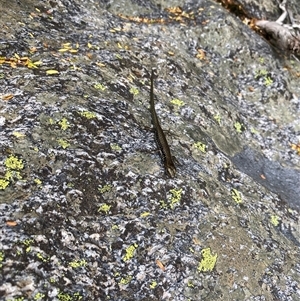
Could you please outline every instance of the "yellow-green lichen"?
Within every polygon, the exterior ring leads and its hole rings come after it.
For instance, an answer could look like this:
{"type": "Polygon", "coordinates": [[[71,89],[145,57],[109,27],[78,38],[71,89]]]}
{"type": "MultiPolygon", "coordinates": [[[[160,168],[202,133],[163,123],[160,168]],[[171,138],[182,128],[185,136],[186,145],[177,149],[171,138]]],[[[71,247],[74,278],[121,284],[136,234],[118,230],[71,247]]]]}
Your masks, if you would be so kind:
{"type": "Polygon", "coordinates": [[[13,132],[12,134],[17,138],[24,138],[26,135],[24,133],[18,132],[13,132]]]}
{"type": "Polygon", "coordinates": [[[129,260],[134,257],[135,250],[137,249],[138,245],[139,244],[134,243],[136,244],[131,245],[128,247],[127,247],[125,251],[126,251],[126,253],[123,257],[123,261],[125,262],[129,260]]]}
{"type": "Polygon", "coordinates": [[[63,119],[58,122],[58,123],[61,127],[62,130],[67,130],[70,126],[70,125],[67,119],[65,118],[63,118],[63,119]]]}
{"type": "Polygon", "coordinates": [[[77,259],[79,260],[75,260],[69,263],[69,266],[73,267],[71,268],[76,268],[83,267],[87,265],[87,263],[85,259],[77,259]]]}
{"type": "Polygon", "coordinates": [[[50,260],[46,258],[40,253],[37,253],[36,255],[38,259],[44,262],[48,262],[50,260]]]}
{"type": "Polygon", "coordinates": [[[193,144],[193,146],[201,151],[201,152],[206,153],[206,145],[204,143],[200,142],[197,142],[193,144]]]}
{"type": "Polygon", "coordinates": [[[42,183],[43,182],[39,179],[38,178],[34,179],[34,181],[37,185],[41,185],[42,183]]]}
{"type": "Polygon", "coordinates": [[[82,300],[83,298],[81,294],[79,292],[75,292],[73,295],[76,300],[82,300]]]}
{"type": "Polygon", "coordinates": [[[31,251],[31,245],[33,242],[33,240],[31,239],[27,239],[22,242],[24,245],[25,246],[26,246],[25,252],[28,253],[31,251]]]}
{"type": "Polygon", "coordinates": [[[174,105],[180,107],[184,105],[185,104],[182,100],[178,99],[172,99],[170,102],[174,105]]]}
{"type": "Polygon", "coordinates": [[[111,207],[112,206],[107,204],[103,204],[99,207],[98,212],[104,212],[106,215],[108,213],[111,207]]]}
{"type": "Polygon", "coordinates": [[[271,85],[273,82],[273,81],[270,77],[266,77],[265,80],[264,84],[267,86],[271,85]]]}
{"type": "Polygon", "coordinates": [[[198,267],[198,271],[201,272],[212,271],[215,266],[217,259],[217,254],[212,256],[210,248],[206,248],[201,251],[202,257],[198,267]]]}
{"type": "Polygon", "coordinates": [[[17,170],[21,170],[25,167],[24,166],[22,159],[18,159],[18,158],[12,155],[5,160],[5,165],[8,169],[17,170]]]}
{"type": "Polygon", "coordinates": [[[231,192],[232,199],[237,203],[239,204],[242,203],[242,199],[241,195],[238,190],[234,189],[232,189],[231,192]]]}
{"type": "Polygon", "coordinates": [[[132,280],[132,276],[129,275],[125,277],[122,277],[119,283],[123,285],[127,285],[132,280]]]}
{"type": "Polygon", "coordinates": [[[42,300],[45,296],[45,295],[41,293],[37,293],[34,297],[34,300],[42,300]]]}
{"type": "Polygon", "coordinates": [[[3,266],[2,263],[4,260],[4,252],[0,251],[0,268],[3,266]]]}
{"type": "Polygon", "coordinates": [[[7,170],[4,176],[4,179],[8,180],[8,181],[13,179],[13,172],[11,170],[7,170]]]}
{"type": "Polygon", "coordinates": [[[255,75],[255,79],[256,78],[267,75],[268,72],[266,71],[268,70],[262,69],[258,70],[257,70],[255,75]]]}
{"type": "Polygon", "coordinates": [[[66,293],[60,292],[57,296],[60,301],[72,301],[73,299],[71,295],[70,297],[70,295],[66,293]]]}
{"type": "Polygon", "coordinates": [[[12,299],[8,299],[8,301],[23,301],[24,299],[24,297],[19,297],[12,299]]]}
{"type": "Polygon", "coordinates": [[[154,289],[158,284],[156,281],[152,281],[150,285],[150,289],[154,289]]]}
{"type": "Polygon", "coordinates": [[[10,184],[8,183],[10,182],[5,179],[0,179],[0,190],[2,190],[6,189],[6,187],[10,184]]]}
{"type": "Polygon", "coordinates": [[[22,177],[19,171],[14,171],[13,174],[17,179],[21,180],[22,178],[22,177]]]}
{"type": "Polygon", "coordinates": [[[119,226],[118,225],[114,225],[110,228],[113,230],[119,230],[119,226]]]}
{"type": "Polygon", "coordinates": [[[111,143],[110,146],[112,150],[119,151],[123,149],[119,146],[119,145],[115,143],[111,143]]]}
{"type": "Polygon", "coordinates": [[[96,114],[94,112],[84,111],[82,112],[79,113],[79,114],[84,117],[88,119],[96,118],[96,114]]]}
{"type": "Polygon", "coordinates": [[[94,83],[94,88],[98,90],[104,91],[106,88],[105,86],[100,83],[96,83],[95,85],[94,83]]]}
{"type": "Polygon", "coordinates": [[[21,180],[22,178],[22,177],[19,171],[13,170],[8,169],[5,173],[4,178],[5,180],[10,181],[14,179],[12,178],[15,178],[21,180]]]}
{"type": "Polygon", "coordinates": [[[252,128],[251,127],[250,132],[253,134],[259,134],[259,133],[256,129],[252,128]]]}
{"type": "Polygon", "coordinates": [[[70,145],[70,143],[62,139],[58,139],[57,141],[62,148],[65,149],[69,147],[70,145]]]}
{"type": "Polygon", "coordinates": [[[141,213],[140,217],[144,218],[145,217],[149,216],[150,214],[150,212],[145,212],[141,213]]]}
{"type": "Polygon", "coordinates": [[[171,189],[170,192],[172,195],[170,206],[172,210],[173,209],[175,205],[176,204],[180,202],[182,194],[182,189],[171,189]]]}
{"type": "Polygon", "coordinates": [[[242,133],[242,124],[239,122],[235,122],[234,124],[235,130],[236,128],[237,133],[242,133]]]}
{"type": "Polygon", "coordinates": [[[27,239],[22,242],[25,246],[28,246],[32,244],[33,242],[33,240],[31,239],[27,239]]]}
{"type": "Polygon", "coordinates": [[[272,215],[271,218],[271,222],[274,226],[278,226],[279,224],[279,217],[275,215],[272,215]]]}
{"type": "Polygon", "coordinates": [[[131,87],[130,89],[130,93],[134,95],[134,96],[139,94],[139,90],[135,87],[131,87]]]}
{"type": "Polygon", "coordinates": [[[217,114],[212,117],[217,121],[217,122],[220,126],[221,122],[221,117],[219,113],[217,113],[217,114]]]}
{"type": "Polygon", "coordinates": [[[168,208],[168,204],[163,200],[160,200],[160,208],[163,209],[167,209],[168,208]]]}
{"type": "Polygon", "coordinates": [[[104,185],[103,186],[98,188],[98,191],[102,194],[106,192],[108,192],[112,189],[112,185],[106,184],[104,185]]]}

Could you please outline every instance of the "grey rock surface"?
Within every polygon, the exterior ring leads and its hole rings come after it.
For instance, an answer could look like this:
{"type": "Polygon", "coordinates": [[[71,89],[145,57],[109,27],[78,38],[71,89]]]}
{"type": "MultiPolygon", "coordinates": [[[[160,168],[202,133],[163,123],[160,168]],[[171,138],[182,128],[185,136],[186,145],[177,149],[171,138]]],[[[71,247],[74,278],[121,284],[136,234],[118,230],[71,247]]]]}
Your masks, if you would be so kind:
{"type": "MultiPolygon", "coordinates": [[[[0,70],[0,222],[0,300],[285,300],[300,300],[300,248],[299,197],[300,165],[299,81],[300,65],[293,55],[277,50],[237,17],[214,1],[82,1],[75,0],[35,1],[2,1],[1,11],[0,70]],[[177,176],[172,180],[165,174],[152,132],[149,108],[149,77],[151,68],[157,68],[158,77],[155,83],[156,110],[177,162],[177,176]]],[[[276,18],[276,3],[265,1],[259,6],[242,3],[249,14],[276,18]]]]}

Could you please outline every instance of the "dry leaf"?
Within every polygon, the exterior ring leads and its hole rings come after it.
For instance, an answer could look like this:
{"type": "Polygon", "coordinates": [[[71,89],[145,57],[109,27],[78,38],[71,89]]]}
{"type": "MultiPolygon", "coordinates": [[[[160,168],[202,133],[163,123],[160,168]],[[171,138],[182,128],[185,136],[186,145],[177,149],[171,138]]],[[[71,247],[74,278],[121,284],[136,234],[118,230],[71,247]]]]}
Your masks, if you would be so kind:
{"type": "Polygon", "coordinates": [[[160,260],[158,260],[157,258],[156,263],[161,270],[164,271],[165,271],[165,268],[163,264],[160,260]]]}
{"type": "Polygon", "coordinates": [[[2,99],[6,101],[7,101],[13,98],[15,96],[12,94],[9,94],[2,96],[2,99]]]}
{"type": "Polygon", "coordinates": [[[56,70],[47,70],[46,73],[48,75],[58,74],[60,72],[56,70]]]}
{"type": "Polygon", "coordinates": [[[15,221],[10,220],[6,221],[7,226],[11,226],[12,227],[17,226],[17,222],[15,221]]]}

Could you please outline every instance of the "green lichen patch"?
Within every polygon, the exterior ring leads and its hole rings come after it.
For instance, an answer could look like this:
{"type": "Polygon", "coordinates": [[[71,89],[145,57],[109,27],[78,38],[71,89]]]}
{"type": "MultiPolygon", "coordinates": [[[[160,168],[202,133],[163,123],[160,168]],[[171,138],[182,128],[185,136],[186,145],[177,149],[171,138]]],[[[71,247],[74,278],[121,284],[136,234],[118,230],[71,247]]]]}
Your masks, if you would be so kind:
{"type": "Polygon", "coordinates": [[[26,299],[23,297],[19,297],[12,299],[8,299],[8,301],[22,301],[26,299]]]}
{"type": "Polygon", "coordinates": [[[96,118],[96,114],[94,112],[86,111],[82,111],[84,112],[79,112],[80,115],[88,119],[91,119],[96,118]]]}
{"type": "Polygon", "coordinates": [[[106,89],[106,87],[100,83],[96,83],[95,85],[94,83],[94,88],[98,90],[105,91],[106,89]]]}
{"type": "Polygon", "coordinates": [[[9,181],[13,179],[13,174],[14,174],[11,170],[7,170],[5,173],[4,178],[5,179],[9,181]]]}
{"type": "Polygon", "coordinates": [[[135,87],[131,87],[129,92],[134,95],[134,96],[139,94],[139,90],[135,87]]]}
{"type": "Polygon", "coordinates": [[[193,144],[193,147],[197,148],[199,150],[204,153],[206,153],[206,144],[205,144],[201,142],[197,142],[193,144]]]}
{"type": "Polygon", "coordinates": [[[79,259],[77,260],[71,261],[69,264],[70,267],[75,268],[83,267],[87,265],[87,263],[85,259],[79,259]]]}
{"type": "Polygon", "coordinates": [[[45,296],[45,295],[41,293],[37,293],[34,297],[34,300],[43,300],[45,296]]]}
{"type": "Polygon", "coordinates": [[[111,149],[117,151],[121,151],[122,149],[119,145],[115,143],[111,143],[110,145],[111,149]]]}
{"type": "Polygon", "coordinates": [[[116,231],[119,230],[119,226],[115,224],[116,225],[112,225],[111,229],[116,231]]]}
{"type": "Polygon", "coordinates": [[[45,258],[41,253],[37,253],[36,256],[40,261],[44,262],[48,262],[50,259],[49,258],[45,258]]]}
{"type": "Polygon", "coordinates": [[[172,210],[176,204],[180,202],[182,194],[182,189],[171,189],[170,192],[172,195],[170,206],[172,210]]]}
{"type": "Polygon", "coordinates": [[[5,179],[0,179],[0,190],[2,190],[6,189],[6,188],[9,184],[10,182],[5,179]]]}
{"type": "Polygon", "coordinates": [[[242,203],[242,199],[241,195],[238,190],[234,189],[232,189],[231,192],[232,199],[237,203],[239,204],[242,203]]]}
{"type": "Polygon", "coordinates": [[[123,285],[126,285],[130,283],[132,279],[132,276],[128,275],[126,276],[121,278],[120,282],[119,283],[123,285]]]}
{"type": "Polygon", "coordinates": [[[256,71],[255,78],[256,79],[260,77],[266,76],[268,74],[267,70],[263,69],[260,69],[256,71]]]}
{"type": "Polygon", "coordinates": [[[112,185],[108,184],[106,184],[98,188],[98,190],[101,194],[111,191],[112,187],[112,185]]]}
{"type": "Polygon", "coordinates": [[[235,128],[237,133],[242,133],[243,125],[239,122],[235,122],[234,125],[235,128]]]}
{"type": "Polygon", "coordinates": [[[70,145],[70,143],[63,139],[58,139],[57,141],[62,148],[65,149],[69,147],[70,145]]]}
{"type": "Polygon", "coordinates": [[[58,123],[60,126],[62,130],[67,130],[70,126],[70,125],[67,119],[66,118],[62,118],[58,123]]]}
{"type": "Polygon", "coordinates": [[[221,124],[221,117],[219,113],[218,113],[213,116],[214,120],[216,120],[219,125],[221,124]]]}
{"type": "Polygon", "coordinates": [[[40,179],[36,178],[37,179],[34,179],[35,184],[40,185],[42,184],[42,181],[40,179]]]}
{"type": "Polygon", "coordinates": [[[83,299],[82,295],[78,292],[72,293],[74,294],[70,294],[63,292],[59,292],[57,296],[59,301],[76,301],[83,300],[83,299]]]}
{"type": "Polygon", "coordinates": [[[178,107],[180,107],[184,105],[185,104],[182,100],[178,99],[172,99],[170,102],[174,105],[178,107]]]}
{"type": "Polygon", "coordinates": [[[15,156],[12,155],[5,160],[5,164],[6,168],[14,170],[21,170],[25,167],[24,166],[22,159],[19,159],[15,156]]]}
{"type": "Polygon", "coordinates": [[[128,247],[127,247],[125,251],[126,253],[123,257],[123,261],[126,262],[133,258],[135,253],[135,251],[138,247],[138,244],[134,243],[136,244],[131,245],[128,247]]]}
{"type": "Polygon", "coordinates": [[[106,215],[108,213],[111,207],[112,206],[107,204],[103,204],[99,207],[98,212],[104,212],[106,215]]]}
{"type": "Polygon", "coordinates": [[[160,203],[160,208],[163,209],[167,209],[168,207],[168,205],[166,201],[165,200],[161,200],[159,201],[160,203]]]}
{"type": "Polygon", "coordinates": [[[3,251],[0,251],[0,269],[2,267],[2,263],[4,260],[4,258],[5,256],[3,251]]]}
{"type": "Polygon", "coordinates": [[[27,136],[25,134],[20,132],[15,131],[11,134],[13,134],[13,136],[16,136],[14,137],[21,139],[19,138],[23,138],[27,136]]]}
{"type": "Polygon", "coordinates": [[[153,289],[159,284],[155,281],[153,281],[151,282],[149,287],[151,288],[149,289],[153,289]]]}
{"type": "Polygon", "coordinates": [[[31,251],[31,245],[33,242],[33,240],[31,239],[27,239],[22,242],[25,247],[25,252],[28,253],[31,251]]]}
{"type": "Polygon", "coordinates": [[[270,86],[273,82],[272,78],[268,77],[266,77],[264,83],[266,86],[270,86]]]}
{"type": "Polygon", "coordinates": [[[259,134],[259,133],[256,129],[252,128],[251,127],[250,132],[253,134],[259,134]]]}
{"type": "Polygon", "coordinates": [[[279,225],[279,217],[276,215],[272,215],[270,219],[271,222],[275,227],[279,225]]]}
{"type": "Polygon", "coordinates": [[[215,266],[217,259],[217,254],[212,256],[210,248],[206,248],[201,251],[202,257],[198,267],[198,271],[201,272],[212,271],[215,266]]]}
{"type": "Polygon", "coordinates": [[[150,212],[145,212],[141,213],[140,217],[144,218],[150,215],[150,212]]]}

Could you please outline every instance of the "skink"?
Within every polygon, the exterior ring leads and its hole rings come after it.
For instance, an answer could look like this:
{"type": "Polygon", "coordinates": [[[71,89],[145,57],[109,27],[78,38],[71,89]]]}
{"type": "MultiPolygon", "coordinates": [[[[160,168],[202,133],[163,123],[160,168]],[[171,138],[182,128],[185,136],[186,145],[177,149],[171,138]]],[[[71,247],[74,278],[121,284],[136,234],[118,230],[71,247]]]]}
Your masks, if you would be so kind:
{"type": "Polygon", "coordinates": [[[164,165],[167,172],[170,177],[174,178],[176,173],[176,169],[171,153],[170,148],[167,141],[166,137],[160,125],[156,112],[154,102],[153,81],[154,83],[154,71],[152,68],[151,77],[150,102],[150,112],[151,110],[152,123],[154,128],[156,140],[158,146],[162,153],[164,165]]]}

